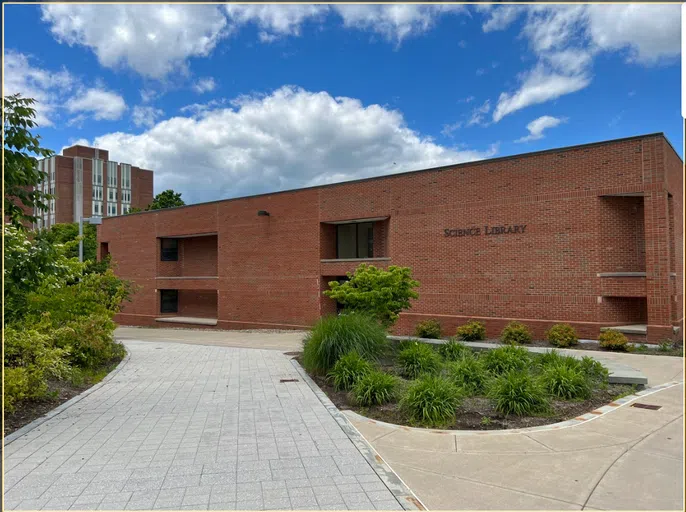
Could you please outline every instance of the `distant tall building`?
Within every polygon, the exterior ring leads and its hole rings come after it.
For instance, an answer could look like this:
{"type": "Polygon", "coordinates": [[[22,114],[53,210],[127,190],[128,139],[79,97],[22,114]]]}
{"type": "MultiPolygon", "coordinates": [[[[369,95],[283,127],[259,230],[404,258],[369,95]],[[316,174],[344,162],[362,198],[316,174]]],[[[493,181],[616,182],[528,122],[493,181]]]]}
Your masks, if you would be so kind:
{"type": "Polygon", "coordinates": [[[39,169],[45,172],[48,177],[38,186],[45,192],[55,196],[49,202],[49,211],[35,210],[34,215],[38,218],[34,228],[48,228],[57,223],[66,223],[77,222],[83,217],[101,216],[108,217],[126,214],[132,207],[143,208],[149,205],[153,199],[153,172],[130,164],[110,161],[108,150],[76,145],[64,149],[62,155],[57,155],[38,161],[39,169]]]}

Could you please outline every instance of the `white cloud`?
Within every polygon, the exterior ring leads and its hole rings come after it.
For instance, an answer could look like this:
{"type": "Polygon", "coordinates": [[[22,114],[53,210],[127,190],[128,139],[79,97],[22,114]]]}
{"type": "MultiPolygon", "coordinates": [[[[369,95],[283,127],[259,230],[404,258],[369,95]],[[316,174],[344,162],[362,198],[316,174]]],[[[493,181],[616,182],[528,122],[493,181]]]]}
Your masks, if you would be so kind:
{"type": "Polygon", "coordinates": [[[492,117],[496,122],[509,114],[535,104],[540,104],[583,89],[591,83],[591,70],[594,58],[603,51],[625,52],[627,61],[646,65],[658,63],[678,56],[680,51],[680,7],[676,5],[631,4],[599,5],[556,5],[537,4],[526,6],[480,6],[476,10],[487,14],[487,19],[483,26],[485,32],[506,29],[519,15],[524,15],[525,19],[521,33],[538,60],[532,69],[520,75],[520,84],[517,90],[501,93],[492,117]]]}
{"type": "Polygon", "coordinates": [[[562,123],[566,122],[567,118],[557,118],[552,116],[544,115],[530,122],[527,126],[527,130],[529,131],[529,135],[516,140],[517,143],[526,142],[542,139],[544,136],[543,132],[548,129],[556,127],[562,123]]]}
{"type": "Polygon", "coordinates": [[[213,91],[216,87],[216,83],[214,79],[209,77],[199,79],[193,86],[193,89],[200,94],[213,91]]]}
{"type": "Polygon", "coordinates": [[[329,7],[325,5],[266,5],[250,4],[246,5],[226,4],[225,9],[229,18],[233,24],[238,25],[253,23],[260,29],[259,37],[262,42],[271,42],[283,36],[300,36],[302,25],[307,21],[322,21],[329,11],[329,7]]]}
{"type": "Polygon", "coordinates": [[[156,186],[159,190],[170,188],[180,191],[192,202],[196,202],[347,180],[473,160],[493,156],[498,152],[495,145],[483,150],[458,149],[442,146],[408,128],[401,113],[378,105],[364,105],[357,99],[331,96],[326,92],[309,92],[298,88],[283,87],[268,95],[239,97],[232,102],[232,108],[208,109],[199,117],[176,117],[162,121],[142,134],[111,133],[97,138],[94,143],[109,150],[113,159],[125,159],[156,171],[156,186]]]}
{"type": "Polygon", "coordinates": [[[3,85],[5,95],[21,94],[24,98],[32,98],[37,101],[33,106],[36,112],[35,122],[40,126],[52,126],[56,120],[60,106],[75,84],[75,79],[67,70],[63,69],[59,71],[49,70],[32,65],[30,57],[12,50],[6,50],[4,57],[3,85]]]}
{"type": "Polygon", "coordinates": [[[458,130],[463,126],[463,122],[462,121],[458,121],[456,122],[451,124],[447,124],[443,126],[441,133],[446,136],[452,136],[453,132],[457,131],[458,130]]]}
{"type": "Polygon", "coordinates": [[[188,58],[207,56],[227,33],[227,21],[220,7],[209,5],[165,5],[161,4],[147,5],[127,5],[47,4],[42,6],[42,19],[49,24],[53,35],[59,42],[91,48],[102,65],[109,68],[128,67],[144,76],[159,79],[174,71],[185,71],[188,58]]]}
{"type": "Polygon", "coordinates": [[[135,126],[140,127],[152,127],[158,118],[164,115],[164,110],[150,106],[136,105],[132,111],[132,120],[135,126]]]}
{"type": "Polygon", "coordinates": [[[428,5],[406,4],[382,5],[367,4],[361,5],[334,5],[335,11],[341,16],[345,27],[371,31],[379,34],[389,41],[399,44],[408,37],[424,33],[434,26],[441,15],[465,12],[465,7],[458,5],[428,5]]]}
{"type": "Polygon", "coordinates": [[[507,115],[532,105],[543,103],[580,90],[588,86],[591,80],[589,76],[583,74],[573,75],[567,75],[551,72],[542,66],[538,66],[524,76],[521,87],[514,93],[501,93],[493,115],[493,121],[498,122],[507,115]]]}
{"type": "Polygon", "coordinates": [[[484,120],[485,116],[491,110],[490,100],[486,100],[481,106],[477,107],[472,110],[470,118],[467,122],[467,126],[478,125],[484,124],[484,120]]]}
{"type": "Polygon", "coordinates": [[[75,96],[67,101],[65,106],[68,112],[78,114],[76,120],[83,120],[84,116],[91,116],[96,120],[119,120],[127,108],[126,104],[123,98],[117,93],[100,88],[83,89],[75,96]]]}

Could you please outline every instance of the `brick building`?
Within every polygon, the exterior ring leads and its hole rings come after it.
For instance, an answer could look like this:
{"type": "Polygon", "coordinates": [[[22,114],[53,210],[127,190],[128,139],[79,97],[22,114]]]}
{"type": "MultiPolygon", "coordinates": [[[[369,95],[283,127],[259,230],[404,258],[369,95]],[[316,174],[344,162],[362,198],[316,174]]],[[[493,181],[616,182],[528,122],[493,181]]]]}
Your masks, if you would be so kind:
{"type": "Polygon", "coordinates": [[[402,313],[395,332],[408,335],[419,321],[434,317],[441,322],[445,335],[453,335],[457,326],[474,317],[485,322],[489,336],[496,336],[510,319],[525,321],[539,337],[555,322],[572,323],[582,338],[596,339],[603,327],[620,326],[635,340],[655,341],[682,336],[683,310],[683,162],[662,133],[636,137],[297,190],[219,201],[107,219],[98,228],[101,256],[110,253],[118,264],[117,273],[142,287],[118,317],[120,323],[130,325],[205,325],[218,328],[306,328],[323,315],[336,312],[337,304],[322,295],[328,282],[345,275],[364,261],[383,267],[390,265],[410,266],[421,285],[411,310],[402,313]]]}
{"type": "Polygon", "coordinates": [[[32,213],[38,220],[34,228],[48,228],[57,223],[65,223],[78,222],[81,217],[123,215],[133,207],[144,208],[153,201],[153,172],[125,163],[110,162],[107,150],[77,145],[64,149],[62,154],[39,160],[39,168],[46,173],[47,177],[40,186],[44,192],[53,194],[55,198],[49,201],[49,211],[36,210],[32,213]]]}

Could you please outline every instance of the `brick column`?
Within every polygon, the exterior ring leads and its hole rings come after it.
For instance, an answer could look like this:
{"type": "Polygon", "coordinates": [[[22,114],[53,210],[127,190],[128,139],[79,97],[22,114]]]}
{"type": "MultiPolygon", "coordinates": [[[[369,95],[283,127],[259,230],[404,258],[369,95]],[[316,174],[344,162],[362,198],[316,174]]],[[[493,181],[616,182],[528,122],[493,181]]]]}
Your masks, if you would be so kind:
{"type": "Polygon", "coordinates": [[[644,202],[645,212],[646,283],[647,295],[648,323],[647,341],[656,342],[672,336],[672,304],[670,293],[670,252],[668,207],[667,194],[666,190],[650,190],[645,192],[644,202]]]}

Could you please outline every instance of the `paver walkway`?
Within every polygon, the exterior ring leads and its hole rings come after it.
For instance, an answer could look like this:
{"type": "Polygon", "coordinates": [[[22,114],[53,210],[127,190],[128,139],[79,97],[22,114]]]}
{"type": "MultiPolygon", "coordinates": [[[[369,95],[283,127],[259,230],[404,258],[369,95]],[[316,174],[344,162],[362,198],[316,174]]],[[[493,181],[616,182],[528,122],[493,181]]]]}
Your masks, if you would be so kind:
{"type": "Polygon", "coordinates": [[[5,509],[106,509],[111,510],[134,509],[402,509],[401,504],[292,365],[290,359],[278,351],[205,346],[133,340],[124,342],[131,356],[108,381],[45,422],[5,445],[5,509]],[[279,382],[283,379],[300,379],[296,382],[279,382]]]}

